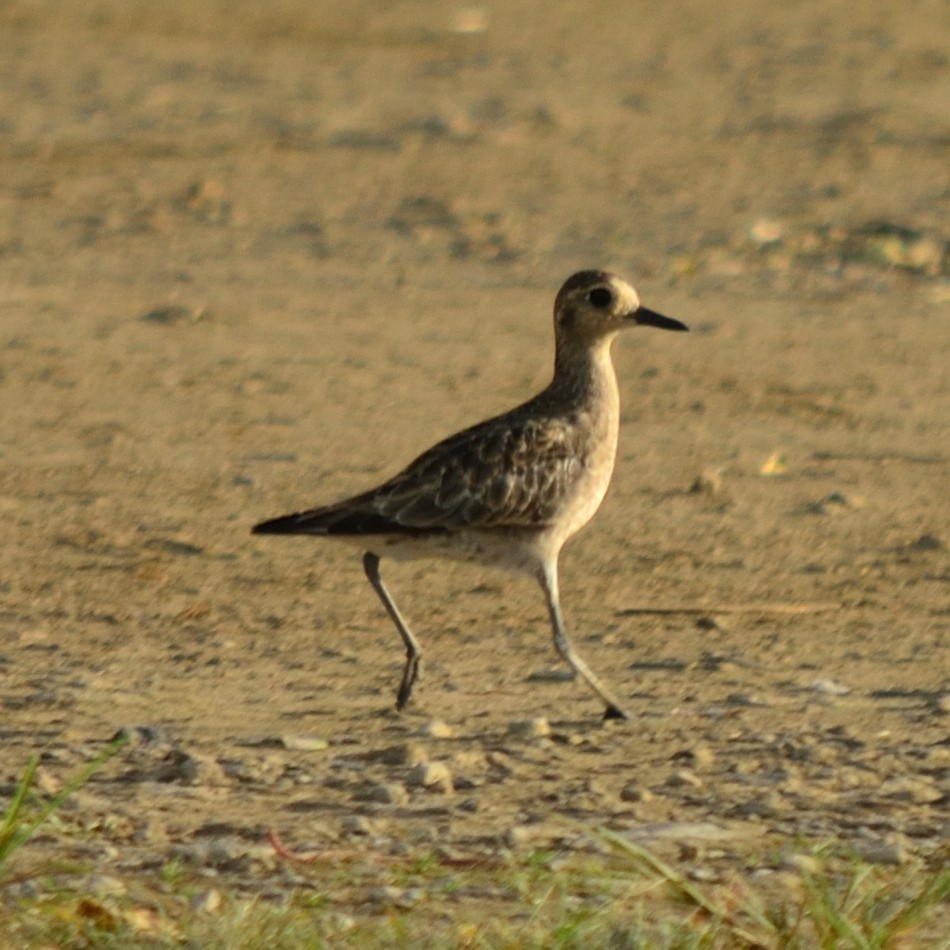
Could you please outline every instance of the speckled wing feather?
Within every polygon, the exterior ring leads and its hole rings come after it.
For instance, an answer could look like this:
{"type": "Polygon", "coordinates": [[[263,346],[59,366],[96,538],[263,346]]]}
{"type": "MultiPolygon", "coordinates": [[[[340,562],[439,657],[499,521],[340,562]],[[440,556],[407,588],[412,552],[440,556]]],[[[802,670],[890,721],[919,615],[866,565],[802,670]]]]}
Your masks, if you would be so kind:
{"type": "Polygon", "coordinates": [[[532,418],[527,413],[519,420],[509,416],[487,421],[440,442],[378,488],[335,504],[272,520],[254,528],[257,533],[336,535],[373,534],[426,534],[465,529],[536,528],[552,523],[562,502],[583,471],[585,456],[583,430],[561,418],[532,418]]]}

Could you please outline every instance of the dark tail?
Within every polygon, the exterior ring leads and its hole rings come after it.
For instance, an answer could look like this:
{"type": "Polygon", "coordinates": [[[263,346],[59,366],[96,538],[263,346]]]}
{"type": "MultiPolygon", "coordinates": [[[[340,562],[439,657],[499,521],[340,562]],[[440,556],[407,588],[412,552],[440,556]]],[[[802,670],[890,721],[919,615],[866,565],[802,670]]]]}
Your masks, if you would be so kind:
{"type": "Polygon", "coordinates": [[[393,534],[414,535],[437,534],[443,529],[415,528],[406,526],[371,509],[350,503],[341,504],[283,516],[257,524],[252,529],[252,534],[331,536],[360,535],[382,535],[393,534]]]}
{"type": "Polygon", "coordinates": [[[324,535],[329,533],[327,526],[323,525],[320,520],[313,517],[314,512],[303,512],[283,516],[262,522],[252,527],[252,534],[283,535],[324,535]]]}

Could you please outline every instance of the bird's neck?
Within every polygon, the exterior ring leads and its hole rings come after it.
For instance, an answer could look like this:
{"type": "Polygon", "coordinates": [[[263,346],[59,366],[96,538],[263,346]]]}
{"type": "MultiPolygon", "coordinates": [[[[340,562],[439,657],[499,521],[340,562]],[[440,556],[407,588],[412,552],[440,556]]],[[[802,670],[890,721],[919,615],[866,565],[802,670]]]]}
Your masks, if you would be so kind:
{"type": "Polygon", "coordinates": [[[618,404],[618,389],[616,376],[611,356],[611,348],[614,336],[610,335],[596,341],[593,345],[586,343],[582,345],[571,341],[558,340],[556,351],[554,376],[547,392],[558,401],[571,403],[579,407],[583,405],[599,405],[612,408],[618,404]]]}

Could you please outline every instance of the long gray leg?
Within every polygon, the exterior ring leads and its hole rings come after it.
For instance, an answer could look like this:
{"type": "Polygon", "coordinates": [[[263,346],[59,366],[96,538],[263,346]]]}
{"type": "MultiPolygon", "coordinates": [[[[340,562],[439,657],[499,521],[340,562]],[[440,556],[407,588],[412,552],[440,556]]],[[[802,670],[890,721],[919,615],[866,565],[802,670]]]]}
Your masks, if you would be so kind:
{"type": "Polygon", "coordinates": [[[406,624],[383,582],[379,572],[380,557],[371,552],[365,552],[363,559],[363,565],[366,576],[397,629],[406,647],[406,662],[397,696],[396,707],[400,711],[409,701],[414,684],[419,677],[422,654],[418,643],[406,624]]]}
{"type": "Polygon", "coordinates": [[[610,692],[598,679],[583,660],[576,654],[566,634],[559,604],[559,595],[557,565],[556,559],[551,562],[543,564],[538,574],[538,578],[544,592],[551,620],[555,649],[577,675],[581,676],[604,703],[606,707],[604,719],[626,719],[630,718],[610,692]]]}

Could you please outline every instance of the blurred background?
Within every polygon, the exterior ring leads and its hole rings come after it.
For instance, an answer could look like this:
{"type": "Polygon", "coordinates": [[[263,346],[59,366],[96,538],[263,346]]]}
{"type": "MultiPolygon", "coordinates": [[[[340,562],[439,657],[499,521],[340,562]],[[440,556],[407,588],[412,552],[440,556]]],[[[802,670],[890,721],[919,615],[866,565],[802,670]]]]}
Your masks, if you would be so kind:
{"type": "MultiPolygon", "coordinates": [[[[819,838],[851,844],[894,832],[883,860],[932,859],[946,839],[950,492],[950,4],[943,0],[477,2],[5,0],[0,6],[0,698],[6,789],[40,748],[50,789],[124,724],[141,739],[72,814],[89,854],[116,874],[155,868],[226,836],[219,868],[248,893],[300,883],[261,840],[268,823],[369,854],[364,873],[375,881],[377,854],[481,853],[528,821],[613,815],[618,825],[731,817],[752,845],[715,838],[718,866],[749,870],[748,851],[819,838]],[[692,334],[627,333],[615,349],[624,411],[617,472],[601,513],[562,557],[562,602],[579,650],[637,712],[632,730],[601,730],[591,697],[559,676],[540,596],[530,583],[444,565],[395,566],[386,578],[428,653],[425,679],[405,717],[390,712],[402,652],[350,549],[248,536],[254,522],[370,487],[443,435],[526,398],[548,381],[552,361],[551,305],[562,280],[581,267],[611,267],[635,283],[646,306],[687,322],[692,334]],[[450,764],[466,794],[436,806],[383,751],[438,715],[473,754],[450,764]],[[524,717],[548,717],[563,742],[536,745],[491,764],[524,717]],[[353,838],[338,819],[375,815],[353,838]],[[367,805],[364,773],[384,791],[367,805]]],[[[74,843],[68,825],[41,845],[60,863],[74,843]]],[[[364,891],[347,883],[341,906],[365,913],[364,891]]],[[[432,729],[423,740],[435,756],[455,755],[432,729]]],[[[704,844],[669,853],[704,865],[704,844]]]]}

